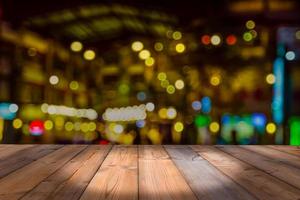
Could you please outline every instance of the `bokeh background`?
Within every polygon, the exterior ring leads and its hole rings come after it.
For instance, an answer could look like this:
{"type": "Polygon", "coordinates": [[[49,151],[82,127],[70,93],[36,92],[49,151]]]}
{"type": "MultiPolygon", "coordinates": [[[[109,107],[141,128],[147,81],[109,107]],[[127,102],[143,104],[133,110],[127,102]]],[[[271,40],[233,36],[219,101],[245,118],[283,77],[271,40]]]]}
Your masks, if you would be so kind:
{"type": "Polygon", "coordinates": [[[147,0],[129,1],[107,0],[72,0],[30,1],[2,0],[0,4],[0,143],[53,143],[128,144],[283,144],[300,145],[300,3],[296,0],[251,0],[161,1],[147,0]]]}

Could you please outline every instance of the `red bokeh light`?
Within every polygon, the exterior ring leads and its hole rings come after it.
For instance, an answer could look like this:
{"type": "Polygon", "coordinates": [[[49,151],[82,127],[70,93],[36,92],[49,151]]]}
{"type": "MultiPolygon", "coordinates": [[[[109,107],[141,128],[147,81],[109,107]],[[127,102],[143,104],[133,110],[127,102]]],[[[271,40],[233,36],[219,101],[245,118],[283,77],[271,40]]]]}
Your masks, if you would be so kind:
{"type": "Polygon", "coordinates": [[[228,45],[232,45],[236,44],[237,40],[236,36],[234,35],[229,35],[228,37],[227,35],[226,42],[228,45]]]}
{"type": "Polygon", "coordinates": [[[210,40],[211,40],[209,35],[203,35],[201,38],[201,42],[205,45],[209,45],[210,44],[210,40]]]}

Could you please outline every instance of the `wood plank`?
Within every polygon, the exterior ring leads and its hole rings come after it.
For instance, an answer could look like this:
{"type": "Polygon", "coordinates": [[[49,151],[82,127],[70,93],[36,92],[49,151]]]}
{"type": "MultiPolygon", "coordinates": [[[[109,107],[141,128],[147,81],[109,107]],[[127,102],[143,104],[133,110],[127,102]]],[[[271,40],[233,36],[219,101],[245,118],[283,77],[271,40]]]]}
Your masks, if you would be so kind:
{"type": "Polygon", "coordinates": [[[212,146],[191,146],[198,154],[207,160],[213,165],[236,182],[242,186],[252,194],[259,199],[266,200],[299,200],[300,194],[300,190],[254,167],[242,161],[237,159],[226,153],[212,146]]]}
{"type": "Polygon", "coordinates": [[[170,158],[162,146],[139,146],[139,199],[146,200],[155,200],[159,199],[166,200],[181,200],[185,199],[188,200],[192,200],[197,199],[191,189],[170,158]]]}
{"type": "Polygon", "coordinates": [[[268,157],[263,156],[252,151],[236,146],[227,145],[225,146],[218,146],[218,148],[227,153],[261,170],[262,170],[267,173],[278,178],[283,181],[292,185],[300,189],[300,169],[292,167],[281,162],[279,162],[268,157]]]}
{"type": "Polygon", "coordinates": [[[189,147],[185,146],[164,146],[169,154],[179,170],[180,170],[187,180],[192,189],[196,195],[198,199],[213,200],[252,200],[257,199],[251,195],[243,188],[228,177],[218,170],[213,166],[206,160],[201,157],[196,153],[189,147]]]}
{"type": "Polygon", "coordinates": [[[4,160],[8,158],[13,156],[13,155],[19,151],[21,151],[28,148],[34,147],[34,145],[14,145],[8,144],[10,145],[1,145],[2,149],[0,152],[0,160],[4,160]]]}
{"type": "Polygon", "coordinates": [[[283,152],[276,149],[270,148],[265,146],[257,145],[243,145],[242,147],[246,149],[250,150],[257,153],[270,158],[274,161],[277,161],[294,167],[299,168],[300,168],[300,160],[298,156],[289,154],[290,153],[283,152]]]}
{"type": "Polygon", "coordinates": [[[138,199],[138,188],[137,161],[138,155],[136,146],[114,146],[93,178],[87,187],[80,199],[83,200],[104,200],[102,199],[111,200],[120,199],[129,200],[133,200],[138,199]]]}
{"type": "Polygon", "coordinates": [[[53,174],[43,181],[36,187],[24,196],[21,200],[42,200],[49,199],[53,200],[64,199],[78,199],[87,185],[93,177],[99,167],[110,150],[111,146],[97,145],[91,145],[71,160],[64,166],[58,170],[53,174]]]}
{"type": "Polygon", "coordinates": [[[279,145],[268,145],[266,146],[283,152],[285,152],[291,154],[295,156],[296,156],[300,157],[300,148],[299,146],[295,146],[279,145]]]}
{"type": "Polygon", "coordinates": [[[66,146],[53,152],[42,158],[29,164],[24,167],[17,170],[1,179],[0,180],[0,200],[13,200],[18,199],[23,196],[26,192],[30,191],[42,181],[61,167],[81,151],[87,147],[84,145],[69,145],[71,146],[66,146]]]}
{"type": "MultiPolygon", "coordinates": [[[[0,159],[0,178],[1,178],[14,171],[38,159],[62,147],[63,146],[57,145],[37,145],[33,146],[28,146],[28,148],[22,149],[18,149],[15,153],[10,155],[10,156],[0,159]]],[[[15,145],[16,148],[19,145],[15,145]]]]}

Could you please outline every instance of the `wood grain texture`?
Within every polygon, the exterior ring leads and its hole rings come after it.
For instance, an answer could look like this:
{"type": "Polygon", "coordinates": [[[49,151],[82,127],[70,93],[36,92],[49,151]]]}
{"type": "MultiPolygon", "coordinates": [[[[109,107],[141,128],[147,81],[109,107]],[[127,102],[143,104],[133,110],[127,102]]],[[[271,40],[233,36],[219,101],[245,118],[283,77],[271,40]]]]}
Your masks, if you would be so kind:
{"type": "Polygon", "coordinates": [[[233,146],[227,145],[229,146],[219,146],[218,148],[227,153],[257,168],[262,170],[267,173],[275,177],[276,177],[285,182],[295,186],[299,189],[300,189],[300,169],[292,167],[276,160],[265,156],[263,156],[254,152],[241,147],[233,146]]]}
{"type": "MultiPolygon", "coordinates": [[[[300,159],[298,156],[282,151],[264,146],[258,145],[245,145],[241,147],[252,151],[267,157],[275,161],[289,165],[300,169],[300,159]]],[[[299,153],[300,155],[300,150],[299,153]]]]}
{"type": "Polygon", "coordinates": [[[83,200],[117,200],[115,199],[133,200],[138,199],[138,178],[137,163],[138,155],[136,146],[114,146],[97,172],[87,187],[80,199],[83,200]]]}
{"type": "Polygon", "coordinates": [[[10,173],[44,156],[62,147],[63,146],[57,145],[40,145],[36,146],[29,146],[25,148],[19,149],[13,154],[11,154],[8,156],[4,158],[0,159],[0,178],[1,178],[10,173]]]}
{"type": "Polygon", "coordinates": [[[248,200],[252,200],[257,199],[251,195],[239,185],[222,173],[212,165],[208,161],[204,159],[196,153],[189,147],[185,146],[164,146],[169,154],[179,170],[180,170],[196,195],[198,199],[203,200],[241,200],[239,199],[248,200]]]}
{"type": "Polygon", "coordinates": [[[29,164],[24,167],[17,170],[1,179],[0,180],[0,200],[13,200],[18,199],[24,195],[27,192],[31,190],[36,186],[43,180],[53,173],[61,167],[86,147],[82,145],[69,145],[71,146],[66,146],[53,152],[42,158],[29,164]]]}
{"type": "Polygon", "coordinates": [[[197,199],[189,186],[183,177],[169,157],[162,146],[139,146],[139,199],[144,200],[155,200],[159,199],[164,200],[182,200],[186,199],[191,200],[197,199]]]}
{"type": "Polygon", "coordinates": [[[1,145],[0,156],[0,160],[5,160],[5,159],[10,157],[12,156],[19,151],[21,151],[28,148],[34,147],[34,145],[1,145]]]}
{"type": "Polygon", "coordinates": [[[48,200],[69,199],[78,199],[84,190],[87,185],[93,177],[99,167],[110,150],[111,146],[106,146],[92,145],[85,149],[72,159],[68,163],[58,170],[53,174],[44,180],[37,186],[23,197],[22,200],[43,200],[50,199],[48,200]]]}
{"type": "Polygon", "coordinates": [[[300,196],[300,190],[299,190],[292,186],[246,163],[212,146],[191,146],[198,154],[207,160],[213,165],[236,182],[238,183],[251,193],[253,195],[262,200],[299,200],[300,196]]]}
{"type": "Polygon", "coordinates": [[[300,157],[300,147],[298,146],[293,146],[277,145],[270,145],[266,146],[283,152],[284,152],[300,157]]]}

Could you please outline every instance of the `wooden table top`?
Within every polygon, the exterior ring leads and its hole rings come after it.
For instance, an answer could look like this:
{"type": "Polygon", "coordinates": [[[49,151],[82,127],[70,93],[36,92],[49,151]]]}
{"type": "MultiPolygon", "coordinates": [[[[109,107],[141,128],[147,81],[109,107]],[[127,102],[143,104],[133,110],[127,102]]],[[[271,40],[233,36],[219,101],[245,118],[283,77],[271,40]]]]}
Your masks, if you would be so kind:
{"type": "Polygon", "coordinates": [[[17,199],[28,200],[54,200],[58,199],[65,200],[69,199],[78,200],[126,199],[131,200],[138,199],[169,200],[192,200],[196,199],[211,200],[255,200],[259,199],[266,200],[300,200],[300,148],[289,146],[185,146],[121,146],[99,145],[0,145],[0,200],[13,200],[17,199]]]}

